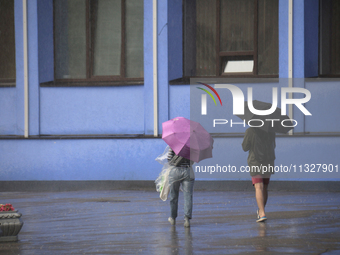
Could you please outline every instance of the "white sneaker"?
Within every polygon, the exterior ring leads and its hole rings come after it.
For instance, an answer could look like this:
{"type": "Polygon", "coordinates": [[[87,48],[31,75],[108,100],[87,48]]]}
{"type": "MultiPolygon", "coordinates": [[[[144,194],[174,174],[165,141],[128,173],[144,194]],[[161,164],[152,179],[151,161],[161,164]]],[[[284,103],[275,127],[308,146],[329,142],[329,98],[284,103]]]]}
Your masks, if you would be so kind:
{"type": "Polygon", "coordinates": [[[190,226],[190,219],[187,217],[185,217],[184,227],[189,228],[190,226]]]}
{"type": "Polygon", "coordinates": [[[171,217],[169,217],[168,220],[169,221],[171,225],[175,225],[176,224],[176,220],[171,217]]]}

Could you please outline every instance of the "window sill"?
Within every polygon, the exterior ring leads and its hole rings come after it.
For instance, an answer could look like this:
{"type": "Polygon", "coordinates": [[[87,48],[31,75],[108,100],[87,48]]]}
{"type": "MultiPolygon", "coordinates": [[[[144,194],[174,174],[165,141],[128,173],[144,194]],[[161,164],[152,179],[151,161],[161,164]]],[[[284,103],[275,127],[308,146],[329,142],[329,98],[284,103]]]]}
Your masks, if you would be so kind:
{"type": "MultiPolygon", "coordinates": [[[[276,133],[276,137],[294,138],[299,137],[340,137],[340,132],[308,132],[302,133],[304,132],[296,132],[291,135],[287,133],[288,134],[284,134],[276,133]]],[[[211,133],[212,137],[215,138],[237,138],[244,137],[244,133],[211,133]]]]}
{"type": "Polygon", "coordinates": [[[83,134],[85,135],[36,135],[30,136],[27,138],[23,137],[25,136],[13,135],[0,135],[0,140],[28,140],[26,139],[33,140],[39,140],[56,139],[61,140],[80,139],[161,139],[161,134],[156,137],[152,135],[136,134],[115,134],[97,135],[93,134],[93,135],[89,134],[87,135],[83,134]]]}
{"type": "Polygon", "coordinates": [[[317,77],[311,77],[305,78],[305,81],[308,82],[313,82],[328,81],[339,82],[340,80],[340,76],[338,77],[334,77],[334,76],[332,77],[321,76],[317,77]]]}
{"type": "Polygon", "coordinates": [[[231,76],[223,75],[225,76],[197,77],[185,77],[169,81],[170,86],[171,85],[190,85],[190,81],[194,81],[209,82],[208,80],[211,80],[211,82],[215,82],[217,83],[223,80],[225,80],[232,83],[260,83],[258,82],[269,83],[277,82],[280,80],[279,79],[278,75],[265,75],[267,76],[261,75],[262,76],[256,75],[229,75],[231,76]]]}
{"type": "Polygon", "coordinates": [[[0,87],[16,87],[16,83],[15,79],[0,79],[0,87]]]}
{"type": "Polygon", "coordinates": [[[123,86],[135,86],[144,85],[144,81],[107,81],[103,82],[103,81],[80,82],[60,81],[52,81],[48,82],[40,83],[40,87],[104,87],[123,86]]]}
{"type": "Polygon", "coordinates": [[[340,74],[326,74],[328,75],[324,74],[325,75],[319,74],[319,76],[317,77],[322,78],[340,78],[340,74]]]}
{"type": "MultiPolygon", "coordinates": [[[[60,140],[81,139],[161,139],[162,135],[161,134],[156,137],[152,135],[138,134],[114,134],[98,135],[92,134],[84,135],[39,135],[29,136],[27,139],[23,136],[15,135],[0,135],[0,140],[28,140],[26,139],[35,140],[39,140],[56,139],[60,140]]],[[[294,138],[299,137],[340,137],[340,132],[297,132],[292,135],[286,134],[281,134],[277,133],[276,137],[294,138]]],[[[213,138],[244,138],[244,133],[211,133],[213,138]]]]}

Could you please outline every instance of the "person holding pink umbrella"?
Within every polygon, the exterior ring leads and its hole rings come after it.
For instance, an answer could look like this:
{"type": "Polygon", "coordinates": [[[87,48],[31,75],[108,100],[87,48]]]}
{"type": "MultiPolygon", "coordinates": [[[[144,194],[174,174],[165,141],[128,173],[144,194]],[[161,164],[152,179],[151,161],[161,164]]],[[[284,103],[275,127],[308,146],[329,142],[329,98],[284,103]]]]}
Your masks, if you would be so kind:
{"type": "Polygon", "coordinates": [[[173,119],[162,123],[163,131],[162,138],[170,147],[168,154],[168,164],[172,167],[169,173],[170,197],[170,216],[167,220],[173,225],[175,225],[178,212],[178,201],[180,185],[182,185],[182,189],[184,197],[184,227],[190,227],[190,221],[192,217],[193,201],[193,191],[195,176],[192,166],[194,162],[198,162],[206,158],[212,157],[213,139],[209,133],[197,122],[192,121],[182,117],[177,117],[173,119]]]}
{"type": "Polygon", "coordinates": [[[170,208],[171,212],[168,221],[173,225],[175,225],[178,211],[178,202],[180,186],[181,184],[184,198],[184,221],[185,219],[184,226],[186,227],[190,227],[190,219],[192,218],[193,198],[193,190],[195,178],[194,172],[192,167],[193,161],[176,155],[172,149],[170,149],[168,155],[168,160],[170,165],[174,166],[169,173],[170,194],[170,208]]]}

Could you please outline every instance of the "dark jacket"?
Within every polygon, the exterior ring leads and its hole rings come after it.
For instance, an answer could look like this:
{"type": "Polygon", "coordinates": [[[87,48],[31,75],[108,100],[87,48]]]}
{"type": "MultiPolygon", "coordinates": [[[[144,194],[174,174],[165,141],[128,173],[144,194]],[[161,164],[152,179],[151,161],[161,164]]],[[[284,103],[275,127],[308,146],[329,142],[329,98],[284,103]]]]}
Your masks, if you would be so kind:
{"type": "Polygon", "coordinates": [[[175,154],[173,150],[170,147],[168,154],[168,161],[171,166],[182,167],[190,167],[194,162],[188,159],[182,157],[175,154]]]}
{"type": "MultiPolygon", "coordinates": [[[[275,133],[266,132],[258,128],[253,128],[251,127],[246,130],[243,142],[242,147],[244,151],[249,151],[249,153],[247,161],[250,168],[251,169],[257,170],[261,169],[261,166],[268,166],[269,174],[273,174],[274,172],[275,148],[276,147],[275,140],[275,133]],[[258,150],[259,147],[261,147],[261,151],[258,150]],[[258,145],[255,144],[258,143],[258,145]]],[[[253,176],[261,174],[262,175],[262,171],[250,171],[250,175],[253,176]]]]}

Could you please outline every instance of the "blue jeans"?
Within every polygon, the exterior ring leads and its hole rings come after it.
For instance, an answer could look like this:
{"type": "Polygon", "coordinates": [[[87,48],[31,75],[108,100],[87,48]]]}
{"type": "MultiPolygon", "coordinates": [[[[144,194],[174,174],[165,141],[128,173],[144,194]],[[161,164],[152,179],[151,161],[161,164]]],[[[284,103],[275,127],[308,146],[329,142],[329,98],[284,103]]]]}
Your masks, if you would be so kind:
{"type": "Polygon", "coordinates": [[[190,171],[192,171],[192,167],[175,167],[170,171],[169,176],[169,183],[171,184],[170,189],[170,200],[171,216],[173,219],[177,219],[178,207],[178,201],[180,184],[182,183],[182,187],[184,198],[184,215],[190,219],[192,218],[193,196],[193,192],[194,180],[193,174],[190,174],[190,171]]]}

